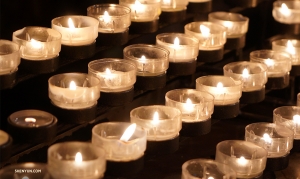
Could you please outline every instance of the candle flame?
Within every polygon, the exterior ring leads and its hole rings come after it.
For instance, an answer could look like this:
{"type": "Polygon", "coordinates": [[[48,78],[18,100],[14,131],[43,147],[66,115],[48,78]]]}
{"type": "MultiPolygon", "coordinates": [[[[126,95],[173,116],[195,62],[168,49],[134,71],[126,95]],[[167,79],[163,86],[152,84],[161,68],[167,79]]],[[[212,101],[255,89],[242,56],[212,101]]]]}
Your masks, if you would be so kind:
{"type": "Polygon", "coordinates": [[[296,52],[295,51],[294,45],[292,44],[291,40],[288,40],[287,45],[286,43],[288,53],[293,54],[291,55],[295,55],[296,52]]]}
{"type": "Polygon", "coordinates": [[[71,81],[69,87],[70,90],[76,90],[76,83],[73,81],[71,81]]]}
{"type": "Polygon", "coordinates": [[[284,3],[282,3],[281,6],[282,7],[278,10],[285,16],[290,16],[291,14],[291,12],[287,5],[284,3]]]}
{"type": "Polygon", "coordinates": [[[40,49],[42,46],[42,44],[40,43],[41,42],[34,39],[31,39],[30,42],[33,48],[40,49]]]}
{"type": "Polygon", "coordinates": [[[81,163],[82,161],[82,154],[79,152],[77,152],[75,156],[75,162],[77,163],[81,163]]]}
{"type": "Polygon", "coordinates": [[[68,24],[69,28],[74,29],[75,29],[75,27],[72,19],[70,18],[68,18],[68,24]]]}
{"type": "Polygon", "coordinates": [[[109,75],[112,74],[110,69],[106,68],[105,73],[109,75]]]}
{"type": "Polygon", "coordinates": [[[180,43],[180,41],[178,37],[177,36],[174,40],[174,47],[177,48],[179,47],[180,43]]]}
{"type": "Polygon", "coordinates": [[[143,54],[140,59],[141,62],[144,63],[146,62],[146,58],[143,54]]]}
{"type": "Polygon", "coordinates": [[[293,122],[298,125],[300,125],[300,115],[294,115],[293,118],[293,122]]]}
{"type": "Polygon", "coordinates": [[[268,143],[271,143],[272,141],[272,140],[269,134],[265,133],[263,135],[263,140],[268,143]]]}
{"type": "Polygon", "coordinates": [[[28,117],[30,118],[25,118],[25,122],[31,122],[35,123],[36,121],[36,119],[34,118],[28,117]]]}
{"type": "Polygon", "coordinates": [[[121,137],[120,140],[126,142],[130,139],[135,131],[136,127],[136,124],[134,123],[132,124],[128,127],[127,128],[121,137]]]}
{"type": "Polygon", "coordinates": [[[222,89],[223,88],[223,84],[220,82],[218,82],[216,87],[219,89],[222,89]]]}
{"type": "Polygon", "coordinates": [[[185,105],[184,103],[184,108],[188,111],[192,111],[193,109],[193,104],[191,100],[189,99],[191,98],[187,98],[185,105]]]}
{"type": "Polygon", "coordinates": [[[152,123],[156,125],[157,124],[159,123],[159,115],[157,111],[156,111],[153,116],[153,118],[152,123]]]}
{"type": "Polygon", "coordinates": [[[105,10],[103,19],[105,23],[109,23],[110,21],[110,17],[108,12],[106,11],[105,10]]]}
{"type": "Polygon", "coordinates": [[[213,179],[215,178],[210,176],[206,179],[213,179]]]}
{"type": "Polygon", "coordinates": [[[237,159],[238,164],[242,165],[246,165],[247,163],[247,161],[244,156],[240,156],[242,157],[238,158],[238,161],[237,159]]]}
{"type": "Polygon", "coordinates": [[[210,29],[204,25],[200,25],[200,31],[204,37],[208,37],[210,34],[210,29]]]}
{"type": "Polygon", "coordinates": [[[269,67],[273,67],[275,63],[274,60],[273,60],[269,58],[265,61],[265,64],[269,67]]]}
{"type": "Polygon", "coordinates": [[[243,79],[244,78],[248,78],[249,76],[249,70],[246,68],[244,68],[242,74],[243,79]]]}

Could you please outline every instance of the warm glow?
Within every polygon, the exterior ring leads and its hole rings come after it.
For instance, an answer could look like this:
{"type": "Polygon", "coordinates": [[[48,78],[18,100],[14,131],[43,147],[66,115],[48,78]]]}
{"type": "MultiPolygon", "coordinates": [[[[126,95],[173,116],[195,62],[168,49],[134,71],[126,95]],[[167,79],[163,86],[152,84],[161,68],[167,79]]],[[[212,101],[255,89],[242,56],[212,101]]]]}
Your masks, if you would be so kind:
{"type": "Polygon", "coordinates": [[[77,163],[81,163],[82,161],[82,154],[79,152],[77,152],[75,156],[75,162],[77,163]]]}
{"type": "Polygon", "coordinates": [[[68,20],[68,24],[69,28],[74,29],[75,29],[75,27],[72,19],[70,17],[68,20]]]}
{"type": "Polygon", "coordinates": [[[153,116],[153,118],[152,123],[156,125],[157,124],[159,123],[159,116],[158,112],[155,112],[153,116]]]}
{"type": "Polygon", "coordinates": [[[296,124],[300,125],[300,115],[294,115],[293,118],[293,122],[296,124]]]}
{"type": "Polygon", "coordinates": [[[179,47],[180,43],[180,41],[178,37],[177,36],[174,40],[174,47],[177,48],[179,47]]]}
{"type": "Polygon", "coordinates": [[[187,97],[186,103],[184,105],[185,110],[190,111],[194,110],[193,109],[193,105],[192,101],[188,98],[187,97]]]}
{"type": "Polygon", "coordinates": [[[265,61],[265,64],[269,67],[273,67],[275,63],[273,62],[275,61],[269,58],[265,61]]]}
{"type": "Polygon", "coordinates": [[[208,37],[210,34],[210,29],[204,25],[200,25],[200,31],[204,37],[208,37]]]}
{"type": "Polygon", "coordinates": [[[206,179],[213,179],[215,178],[210,176],[206,179]]]}
{"type": "Polygon", "coordinates": [[[110,21],[110,17],[108,12],[106,11],[105,10],[103,19],[105,23],[109,23],[110,21]]]}
{"type": "Polygon", "coordinates": [[[246,165],[247,163],[247,159],[246,161],[245,157],[241,156],[242,157],[238,158],[238,161],[237,159],[238,164],[242,165],[246,165]]]}
{"type": "Polygon", "coordinates": [[[146,62],[146,58],[143,54],[140,59],[141,62],[144,63],[146,62]]]}
{"type": "Polygon", "coordinates": [[[135,131],[136,127],[136,124],[134,123],[132,124],[128,127],[127,128],[121,137],[120,140],[126,142],[130,139],[135,131]]]}
{"type": "Polygon", "coordinates": [[[285,3],[282,3],[281,8],[278,10],[280,11],[282,15],[286,16],[290,16],[291,15],[291,11],[290,10],[285,3]]]}
{"type": "Polygon", "coordinates": [[[108,75],[112,74],[110,69],[106,68],[105,73],[108,75]]]}
{"type": "Polygon", "coordinates": [[[135,6],[135,11],[137,11],[141,8],[141,4],[139,0],[137,0],[135,1],[135,5],[134,8],[135,6]]]}
{"type": "Polygon", "coordinates": [[[73,81],[71,81],[69,87],[70,90],[76,90],[76,83],[73,81]]]}
{"type": "Polygon", "coordinates": [[[216,87],[219,89],[222,89],[223,88],[223,84],[220,82],[218,82],[216,87]]]}
{"type": "Polygon", "coordinates": [[[263,133],[263,140],[268,143],[271,143],[272,141],[272,140],[269,134],[265,133],[264,135],[263,133]]]}
{"type": "Polygon", "coordinates": [[[35,123],[36,121],[36,119],[34,118],[25,118],[25,122],[31,122],[35,123]]]}
{"type": "Polygon", "coordinates": [[[287,46],[287,49],[288,53],[293,54],[291,55],[295,55],[295,49],[291,41],[289,39],[286,46],[287,46]]]}
{"type": "Polygon", "coordinates": [[[249,76],[249,71],[246,67],[244,70],[243,68],[242,77],[244,78],[248,78],[249,76]]]}
{"type": "Polygon", "coordinates": [[[30,42],[31,46],[36,49],[40,49],[42,46],[42,44],[40,43],[41,42],[34,39],[31,39],[30,42]]]}

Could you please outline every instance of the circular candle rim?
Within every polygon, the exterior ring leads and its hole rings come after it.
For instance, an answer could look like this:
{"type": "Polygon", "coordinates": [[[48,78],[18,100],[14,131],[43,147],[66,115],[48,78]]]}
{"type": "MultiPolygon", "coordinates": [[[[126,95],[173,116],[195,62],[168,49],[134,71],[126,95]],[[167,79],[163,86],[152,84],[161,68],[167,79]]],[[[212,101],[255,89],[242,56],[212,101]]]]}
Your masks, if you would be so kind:
{"type": "Polygon", "coordinates": [[[80,18],[86,18],[91,19],[94,23],[95,21],[95,25],[93,22],[93,24],[89,24],[89,26],[83,27],[75,27],[75,29],[85,29],[90,28],[94,26],[96,26],[98,29],[99,21],[97,19],[89,16],[79,15],[67,15],[63,16],[57,17],[51,20],[51,24],[62,28],[68,28],[70,27],[60,26],[56,23],[53,22],[59,22],[59,19],[68,18],[66,17],[73,18],[71,17],[80,18]]]}
{"type": "MultiPolygon", "coordinates": [[[[190,92],[194,92],[200,95],[201,94],[203,93],[211,97],[211,99],[209,99],[205,98],[205,102],[212,102],[213,104],[214,100],[214,96],[210,93],[205,91],[199,91],[195,89],[189,89],[186,88],[182,89],[176,89],[168,91],[165,95],[165,98],[173,102],[174,102],[182,104],[186,104],[187,103],[183,102],[176,101],[170,98],[168,95],[173,92],[180,91],[187,91],[188,94],[191,94],[188,92],[192,91],[190,92]]],[[[191,103],[194,105],[199,105],[200,103],[200,102],[198,103],[191,103]]]]}
{"type": "Polygon", "coordinates": [[[10,124],[16,127],[21,128],[44,128],[50,126],[57,121],[57,117],[52,114],[48,112],[40,110],[32,109],[26,109],[28,110],[23,110],[17,111],[9,115],[8,120],[9,124],[10,124]],[[52,119],[51,123],[50,123],[46,125],[38,126],[27,126],[17,125],[14,121],[14,119],[18,117],[19,113],[29,114],[32,113],[32,115],[39,114],[43,114],[41,115],[46,116],[52,119]]]}
{"type": "MultiPolygon", "coordinates": [[[[109,7],[107,8],[114,7],[124,9],[127,11],[129,11],[124,14],[120,15],[110,15],[109,13],[109,16],[116,17],[120,17],[127,16],[129,14],[130,16],[131,10],[129,7],[123,5],[117,4],[112,4],[106,3],[104,4],[95,4],[88,7],[87,10],[88,11],[93,8],[104,7],[109,7]]],[[[105,15],[101,15],[99,16],[103,16],[105,15]]]]}
{"type": "Polygon", "coordinates": [[[273,111],[273,117],[275,116],[279,118],[283,119],[287,121],[293,120],[293,115],[292,118],[286,118],[282,116],[279,112],[279,110],[285,109],[286,108],[291,109],[292,112],[299,112],[299,116],[300,114],[300,106],[282,106],[275,108],[273,111]]]}
{"type": "MultiPolygon", "coordinates": [[[[7,56],[17,53],[20,53],[20,45],[17,43],[9,40],[1,39],[0,38],[0,43],[2,41],[8,43],[8,44],[16,47],[16,51],[15,49],[12,53],[5,54],[1,54],[0,56],[2,56],[0,57],[7,56]]],[[[20,57],[20,54],[19,55],[20,57]]]]}
{"type": "Polygon", "coordinates": [[[288,5],[289,4],[296,4],[300,5],[300,1],[294,0],[295,1],[291,0],[293,1],[289,0],[283,0],[279,1],[281,0],[277,0],[273,2],[273,8],[281,8],[283,2],[284,3],[285,3],[290,11],[294,12],[295,13],[299,13],[300,11],[300,9],[293,9],[295,8],[291,9],[288,5]]]}
{"type": "Polygon", "coordinates": [[[242,15],[242,14],[231,12],[219,11],[215,11],[217,12],[212,12],[208,14],[208,17],[219,21],[230,22],[232,22],[242,24],[246,22],[249,22],[249,18],[245,16],[242,15]],[[238,17],[242,20],[228,20],[217,18],[218,17],[223,16],[221,15],[226,15],[228,14],[236,16],[234,17],[238,17]],[[219,15],[220,13],[220,16],[215,16],[218,15],[219,15]]]}
{"type": "Polygon", "coordinates": [[[4,143],[0,143],[0,146],[3,146],[8,143],[10,139],[10,135],[6,132],[4,130],[0,130],[0,136],[2,136],[4,138],[5,142],[4,143]]]}
{"type": "Polygon", "coordinates": [[[249,71],[249,75],[258,76],[264,73],[267,73],[267,65],[266,65],[262,63],[256,62],[244,61],[240,61],[238,62],[232,62],[227,64],[223,66],[223,70],[228,72],[229,73],[241,75],[243,74],[242,72],[240,73],[230,72],[228,71],[232,68],[229,67],[233,67],[237,65],[237,64],[241,64],[242,67],[245,64],[256,64],[260,69],[261,70],[260,73],[250,73],[250,69],[249,71]]]}
{"type": "Polygon", "coordinates": [[[214,26],[218,27],[219,31],[218,29],[219,32],[218,33],[214,33],[210,32],[209,36],[219,35],[225,33],[226,33],[227,29],[227,28],[219,24],[207,21],[199,21],[195,22],[192,22],[185,25],[184,28],[185,31],[188,31],[192,33],[202,34],[200,30],[200,32],[196,32],[189,29],[191,28],[187,28],[195,24],[199,25],[199,29],[200,29],[200,25],[210,26],[214,26]]]}
{"type": "Polygon", "coordinates": [[[250,60],[260,61],[264,61],[267,60],[267,56],[266,58],[259,57],[256,55],[258,55],[263,52],[263,53],[270,54],[270,53],[275,54],[275,53],[286,56],[286,58],[284,59],[280,58],[281,59],[275,58],[277,59],[270,57],[272,58],[268,58],[271,59],[277,62],[283,62],[287,61],[286,59],[287,58],[291,59],[290,60],[291,63],[292,61],[291,55],[286,52],[278,51],[271,50],[267,49],[262,49],[264,50],[257,50],[250,52],[249,57],[250,55],[250,60]]]}
{"type": "Polygon", "coordinates": [[[231,77],[219,75],[208,75],[206,76],[202,76],[196,79],[196,84],[202,85],[202,86],[217,87],[215,86],[204,85],[201,83],[199,83],[199,79],[200,80],[207,78],[214,78],[212,77],[225,78],[223,79],[228,78],[229,78],[236,84],[232,86],[223,86],[223,88],[227,89],[229,88],[236,87],[240,86],[242,90],[242,81],[240,80],[236,80],[231,77]]]}
{"type": "Polygon", "coordinates": [[[132,68],[132,67],[134,68],[129,70],[131,71],[126,71],[123,73],[129,72],[135,70],[133,71],[137,71],[137,69],[136,65],[129,60],[116,58],[102,58],[104,59],[99,59],[91,61],[88,64],[88,70],[93,73],[95,74],[98,73],[104,73],[105,75],[105,71],[101,71],[101,72],[96,70],[91,67],[91,65],[99,64],[104,63],[111,63],[116,62],[126,64],[132,68]]]}
{"type": "Polygon", "coordinates": [[[169,45],[174,45],[174,43],[166,42],[167,41],[162,41],[161,38],[168,36],[173,36],[173,35],[179,38],[180,40],[180,38],[184,38],[189,40],[194,43],[190,44],[184,45],[179,44],[178,47],[185,48],[190,48],[192,45],[192,48],[196,47],[199,48],[199,40],[195,37],[191,35],[182,33],[162,33],[157,35],[156,36],[156,41],[160,41],[162,43],[169,45]]]}

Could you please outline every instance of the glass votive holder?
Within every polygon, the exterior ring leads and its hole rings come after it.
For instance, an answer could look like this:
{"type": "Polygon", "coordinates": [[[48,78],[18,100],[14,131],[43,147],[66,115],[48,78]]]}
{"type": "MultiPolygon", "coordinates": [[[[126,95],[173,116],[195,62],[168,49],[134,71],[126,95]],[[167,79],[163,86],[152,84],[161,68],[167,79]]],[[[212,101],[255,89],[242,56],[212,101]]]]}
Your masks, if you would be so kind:
{"type": "Polygon", "coordinates": [[[288,157],[291,150],[293,146],[293,137],[294,135],[292,130],[282,125],[271,123],[260,122],[258,123],[253,123],[246,126],[245,131],[245,140],[253,143],[262,147],[266,149],[268,153],[267,158],[268,158],[266,166],[266,169],[273,171],[282,170],[288,166],[288,157]]]}
{"type": "Polygon", "coordinates": [[[8,124],[8,128],[15,141],[24,142],[35,143],[51,141],[56,135],[57,123],[58,121],[56,117],[50,113],[44,111],[31,109],[29,110],[23,110],[15,112],[10,115],[7,120],[8,124]]]}
{"type": "Polygon", "coordinates": [[[280,39],[272,42],[272,50],[276,51],[280,51],[288,53],[291,55],[292,63],[292,68],[290,72],[291,75],[296,76],[300,76],[300,40],[294,39],[280,39]]]}
{"type": "Polygon", "coordinates": [[[73,16],[63,16],[55,18],[51,21],[52,28],[60,32],[62,36],[61,42],[62,48],[61,54],[69,58],[82,59],[90,57],[94,55],[95,47],[95,41],[98,35],[98,31],[99,21],[95,18],[87,16],[71,15],[73,16]]]}
{"type": "Polygon", "coordinates": [[[273,9],[272,14],[275,20],[281,23],[286,24],[299,24],[300,22],[300,2],[298,1],[278,0],[280,1],[275,1],[273,4],[273,9]]]}
{"type": "Polygon", "coordinates": [[[0,170],[0,178],[7,179],[44,179],[51,178],[50,174],[48,171],[47,164],[43,163],[38,163],[29,162],[25,163],[19,163],[10,165],[5,167],[0,170]]]}
{"type": "Polygon", "coordinates": [[[122,59],[105,58],[89,62],[88,67],[88,73],[93,76],[98,78],[100,81],[100,88],[101,94],[100,103],[112,106],[118,106],[132,101],[134,93],[134,85],[136,81],[136,67],[131,61],[122,59]]]}
{"type": "Polygon", "coordinates": [[[214,96],[209,93],[201,91],[198,91],[194,89],[176,89],[167,92],[165,96],[165,102],[167,106],[178,108],[181,112],[182,128],[179,135],[190,136],[197,136],[206,134],[210,132],[211,128],[211,115],[214,109],[214,96]]]}
{"type": "Polygon", "coordinates": [[[163,34],[158,34],[156,37],[156,45],[166,49],[170,52],[169,59],[169,63],[168,74],[173,75],[190,75],[195,73],[196,69],[196,62],[199,51],[199,40],[194,37],[186,34],[178,33],[161,33],[163,34]]]}
{"type": "Polygon", "coordinates": [[[5,40],[0,39],[0,65],[1,63],[0,70],[0,89],[4,89],[13,87],[15,83],[16,79],[16,76],[20,62],[20,53],[19,51],[20,47],[18,44],[11,41],[5,40]]]}
{"type": "Polygon", "coordinates": [[[289,73],[291,69],[292,62],[290,54],[283,52],[276,51],[270,50],[258,50],[250,53],[250,61],[253,62],[257,62],[265,64],[267,67],[267,72],[268,80],[266,84],[266,88],[269,89],[281,89],[287,87],[289,84],[289,73]]]}
{"type": "Polygon", "coordinates": [[[106,122],[97,125],[93,127],[92,132],[92,143],[96,146],[102,147],[105,151],[106,154],[105,157],[107,161],[107,173],[113,175],[117,175],[122,176],[131,174],[136,173],[143,168],[143,159],[144,153],[146,149],[147,134],[145,130],[139,126],[126,122],[106,122]]]}
{"type": "Polygon", "coordinates": [[[11,154],[11,149],[13,141],[12,137],[9,134],[2,130],[0,130],[0,150],[1,156],[0,161],[1,163],[5,161],[10,158],[11,154]]]}
{"type": "Polygon", "coordinates": [[[214,96],[214,113],[212,114],[212,118],[219,119],[223,119],[232,118],[237,116],[239,112],[239,100],[242,94],[242,81],[238,80],[234,80],[233,78],[225,76],[221,76],[214,75],[210,76],[206,76],[200,77],[196,79],[196,90],[202,91],[206,91],[214,96]]]}
{"type": "Polygon", "coordinates": [[[159,16],[161,13],[160,0],[119,0],[119,4],[122,5],[129,7],[131,10],[131,22],[130,31],[134,32],[135,33],[149,33],[157,31],[158,27],[158,20],[159,16]]]}
{"type": "Polygon", "coordinates": [[[169,51],[165,49],[158,46],[145,44],[136,44],[125,47],[123,51],[124,59],[132,61],[136,65],[137,69],[136,75],[137,77],[137,81],[135,87],[145,90],[151,90],[164,87],[166,83],[166,71],[169,66],[169,51]]]}
{"type": "Polygon", "coordinates": [[[185,20],[186,14],[187,4],[188,6],[188,0],[161,0],[161,8],[162,12],[159,18],[163,22],[170,23],[174,23],[179,22],[185,20]]]}
{"type": "Polygon", "coordinates": [[[222,163],[220,163],[214,160],[204,159],[199,158],[201,159],[194,159],[186,161],[182,166],[182,172],[181,179],[216,179],[221,178],[232,179],[236,179],[236,172],[229,166],[222,163]]]}
{"type": "Polygon", "coordinates": [[[223,26],[215,23],[203,21],[198,21],[200,22],[193,22],[188,24],[184,26],[185,34],[191,35],[195,37],[199,40],[199,51],[198,60],[202,62],[211,62],[220,61],[223,57],[224,44],[226,43],[226,27],[223,26]]]}
{"type": "Polygon", "coordinates": [[[96,113],[96,109],[97,101],[100,96],[100,80],[94,76],[83,73],[64,73],[55,75],[49,78],[48,83],[48,91],[49,97],[53,105],[55,112],[54,114],[60,119],[67,122],[76,123],[83,123],[94,119],[96,113]]]}
{"type": "Polygon", "coordinates": [[[87,9],[87,15],[95,18],[99,20],[98,34],[98,38],[97,43],[98,44],[105,46],[116,45],[122,45],[126,43],[127,43],[128,39],[129,31],[129,27],[131,23],[130,12],[132,11],[128,7],[115,4],[97,4],[95,5],[89,6],[87,9]]]}
{"type": "Polygon", "coordinates": [[[63,142],[52,145],[48,148],[48,170],[51,176],[55,179],[62,179],[60,178],[69,179],[80,179],[84,178],[95,179],[103,178],[106,167],[105,151],[101,148],[96,146],[91,143],[83,142],[63,142]]]}
{"type": "Polygon", "coordinates": [[[228,64],[223,67],[224,76],[227,76],[232,78],[236,80],[239,80],[243,82],[242,87],[242,95],[240,99],[240,102],[244,104],[251,103],[256,103],[261,101],[264,100],[265,96],[265,83],[266,85],[268,79],[267,76],[267,66],[264,64],[256,62],[252,62],[245,61],[241,62],[233,62],[228,64]]]}
{"type": "Polygon", "coordinates": [[[219,142],[216,147],[216,156],[215,161],[226,164],[232,168],[236,173],[237,178],[254,178],[260,176],[263,172],[266,166],[267,156],[267,152],[264,148],[254,144],[250,142],[239,140],[224,140],[226,141],[219,142]]]}
{"type": "Polygon", "coordinates": [[[213,12],[208,15],[208,20],[211,22],[219,24],[227,28],[226,35],[227,39],[224,48],[227,49],[240,49],[244,47],[245,45],[245,34],[246,34],[248,30],[249,18],[237,13],[228,12],[224,12],[218,11],[220,12],[213,12]]]}
{"type": "Polygon", "coordinates": [[[145,129],[147,133],[147,148],[146,152],[149,153],[163,154],[175,152],[178,148],[179,142],[179,132],[182,126],[181,118],[181,114],[180,110],[174,107],[165,106],[161,105],[154,105],[150,106],[144,106],[138,107],[130,111],[130,119],[132,123],[135,123],[145,129]]]}

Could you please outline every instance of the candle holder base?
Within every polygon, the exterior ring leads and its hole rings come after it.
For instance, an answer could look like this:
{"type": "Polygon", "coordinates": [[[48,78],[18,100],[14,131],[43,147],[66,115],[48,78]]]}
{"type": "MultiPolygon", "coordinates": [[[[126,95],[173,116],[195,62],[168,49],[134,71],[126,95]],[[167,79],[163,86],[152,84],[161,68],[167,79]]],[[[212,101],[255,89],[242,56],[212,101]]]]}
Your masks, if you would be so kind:
{"type": "Polygon", "coordinates": [[[169,67],[167,71],[167,75],[168,74],[172,76],[185,76],[194,74],[196,70],[197,62],[196,60],[193,60],[189,62],[180,62],[176,63],[172,62],[169,62],[169,67]]]}
{"type": "Polygon", "coordinates": [[[292,147],[291,152],[300,152],[300,139],[294,139],[293,144],[293,149],[292,147]]]}
{"type": "Polygon", "coordinates": [[[27,127],[19,126],[11,122],[11,121],[8,117],[8,129],[10,132],[10,133],[15,141],[31,143],[36,143],[49,142],[56,136],[57,124],[58,121],[56,117],[53,116],[53,122],[50,124],[45,126],[33,127],[27,127]]]}
{"type": "Polygon", "coordinates": [[[207,134],[211,131],[211,120],[210,118],[204,121],[190,122],[182,122],[182,129],[180,131],[180,135],[183,136],[187,136],[191,137],[195,136],[199,136],[207,134]]]}
{"type": "Polygon", "coordinates": [[[271,158],[267,158],[266,166],[265,170],[270,171],[277,171],[282,170],[288,167],[289,161],[289,154],[286,155],[281,157],[271,158]]]}
{"type": "Polygon", "coordinates": [[[180,22],[184,20],[185,20],[186,16],[186,7],[185,9],[176,11],[162,11],[162,12],[159,19],[162,22],[169,23],[173,23],[180,22]]]}
{"type": "Polygon", "coordinates": [[[158,30],[159,20],[158,18],[152,21],[142,22],[138,22],[132,21],[130,26],[129,28],[129,32],[132,33],[139,34],[148,33],[152,33],[157,31],[158,30]]]}
{"type": "Polygon", "coordinates": [[[240,99],[240,103],[242,104],[246,104],[257,103],[263,101],[265,98],[265,88],[264,86],[261,90],[251,91],[242,92],[242,95],[240,99]]]}
{"type": "Polygon", "coordinates": [[[134,89],[132,86],[132,88],[126,91],[116,92],[101,92],[100,99],[98,100],[99,104],[101,104],[111,106],[120,106],[131,102],[134,96],[134,89]]]}
{"type": "Polygon", "coordinates": [[[203,2],[189,2],[187,8],[187,12],[190,13],[208,13],[212,11],[212,1],[207,1],[203,2]]]}
{"type": "Polygon", "coordinates": [[[197,61],[202,62],[212,63],[215,62],[219,61],[223,59],[224,48],[220,48],[222,49],[212,50],[199,50],[199,54],[197,58],[197,61]]]}
{"type": "Polygon", "coordinates": [[[245,47],[246,35],[243,35],[243,36],[235,38],[227,38],[226,43],[224,45],[224,49],[231,50],[237,49],[241,49],[245,47]]]}
{"type": "Polygon", "coordinates": [[[177,135],[177,136],[171,139],[162,141],[147,141],[147,148],[145,152],[147,154],[160,154],[158,155],[164,154],[168,154],[173,153],[178,150],[179,146],[179,135],[177,135]]]}
{"type": "Polygon", "coordinates": [[[163,88],[166,84],[166,73],[163,73],[163,74],[156,76],[137,76],[136,82],[134,86],[135,88],[143,90],[153,90],[163,88]]]}
{"type": "Polygon", "coordinates": [[[234,104],[222,105],[214,105],[214,111],[212,115],[212,119],[228,119],[236,117],[239,113],[240,111],[239,106],[239,102],[238,102],[234,104]]]}
{"type": "Polygon", "coordinates": [[[50,59],[42,60],[33,60],[23,59],[22,57],[21,62],[19,68],[30,73],[38,74],[49,73],[56,71],[59,65],[59,56],[57,56],[50,59]]]}
{"type": "Polygon", "coordinates": [[[105,176],[129,176],[137,173],[143,169],[144,163],[144,156],[143,156],[138,159],[130,161],[111,161],[107,160],[107,164],[106,169],[105,176]]]}
{"type": "Polygon", "coordinates": [[[251,7],[255,7],[263,1],[265,0],[238,0],[240,1],[232,0],[225,0],[225,3],[235,7],[237,6],[242,7],[248,8],[251,7]]]}
{"type": "Polygon", "coordinates": [[[128,42],[129,30],[130,29],[126,29],[124,32],[110,33],[105,33],[99,32],[98,35],[96,42],[97,45],[102,46],[120,46],[126,44],[128,42]]]}
{"type": "Polygon", "coordinates": [[[269,77],[267,82],[265,86],[267,87],[265,88],[269,90],[273,89],[271,90],[277,89],[281,89],[286,88],[289,84],[289,74],[284,75],[286,76],[278,77],[269,77]]]}
{"type": "Polygon", "coordinates": [[[53,114],[61,121],[65,121],[63,122],[69,123],[82,124],[90,121],[94,119],[96,115],[96,104],[90,107],[81,109],[67,109],[61,108],[53,104],[52,105],[53,114]]]}
{"type": "Polygon", "coordinates": [[[13,142],[13,140],[11,136],[10,135],[8,141],[4,144],[0,145],[0,154],[1,152],[0,163],[1,163],[9,159],[11,155],[11,149],[13,142]]]}
{"type": "Polygon", "coordinates": [[[93,42],[93,43],[85,45],[77,46],[73,46],[61,45],[61,56],[63,56],[70,59],[85,59],[93,56],[95,52],[96,45],[96,41],[93,42]]]}
{"type": "Polygon", "coordinates": [[[291,70],[290,73],[291,76],[300,76],[300,65],[293,65],[291,70]]]}
{"type": "Polygon", "coordinates": [[[16,70],[8,74],[6,74],[0,75],[0,90],[5,89],[11,88],[15,85],[16,81],[16,77],[18,69],[16,69],[16,70]]]}

